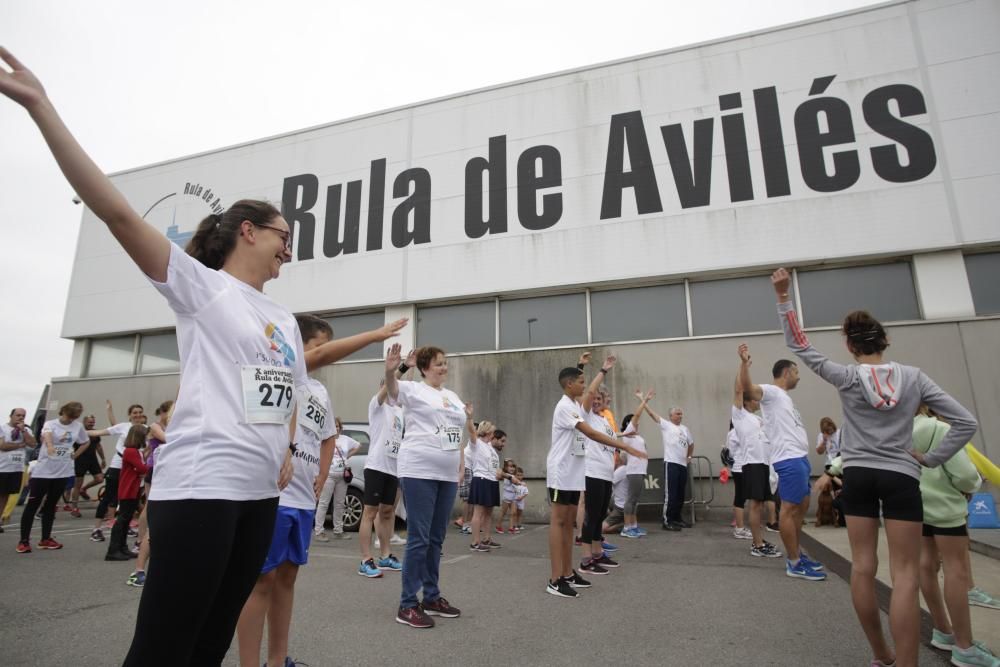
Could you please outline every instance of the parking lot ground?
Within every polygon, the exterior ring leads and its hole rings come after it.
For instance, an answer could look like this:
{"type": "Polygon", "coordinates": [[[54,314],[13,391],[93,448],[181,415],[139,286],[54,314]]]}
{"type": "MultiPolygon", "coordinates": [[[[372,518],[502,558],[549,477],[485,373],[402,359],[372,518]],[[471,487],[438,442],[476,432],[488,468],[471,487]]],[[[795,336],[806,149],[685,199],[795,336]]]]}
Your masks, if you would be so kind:
{"type": "MultiPolygon", "coordinates": [[[[648,524],[649,537],[636,541],[615,536],[621,567],[605,577],[592,577],[594,585],[575,599],[556,598],[544,592],[548,571],[546,526],[533,525],[520,535],[495,536],[504,548],[487,554],[469,553],[467,539],[451,528],[445,544],[441,577],[443,594],[463,612],[459,619],[439,619],[435,629],[417,630],[394,622],[400,589],[398,573],[371,580],[356,575],[358,539],[313,544],[309,563],[300,573],[291,632],[292,657],[313,667],[336,665],[453,665],[475,663],[538,665],[600,664],[661,665],[870,665],[871,656],[852,609],[847,582],[835,575],[823,583],[806,582],[785,577],[782,559],[751,558],[747,541],[734,539],[721,519],[675,534],[648,524]]],[[[89,542],[90,521],[58,513],[55,537],[66,545],[63,550],[15,554],[19,508],[0,541],[2,663],[7,666],[60,664],[103,667],[119,664],[128,648],[140,591],[124,585],[132,564],[103,562],[104,545],[89,542]]],[[[946,664],[938,651],[923,646],[920,665],[946,664]]],[[[224,664],[238,665],[235,642],[224,664]]]]}

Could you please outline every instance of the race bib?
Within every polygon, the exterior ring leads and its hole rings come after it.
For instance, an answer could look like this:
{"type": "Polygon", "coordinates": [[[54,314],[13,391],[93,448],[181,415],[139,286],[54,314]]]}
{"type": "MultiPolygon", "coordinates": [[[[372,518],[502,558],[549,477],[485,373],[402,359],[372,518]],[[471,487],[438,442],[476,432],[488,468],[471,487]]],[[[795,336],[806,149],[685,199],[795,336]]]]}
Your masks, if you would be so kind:
{"type": "Polygon", "coordinates": [[[398,454],[400,446],[400,440],[393,438],[391,438],[386,440],[385,444],[387,456],[394,459],[398,458],[398,454]]]}
{"type": "Polygon", "coordinates": [[[24,450],[13,450],[8,453],[10,462],[17,465],[22,466],[24,465],[24,450]]]}
{"type": "Polygon", "coordinates": [[[242,385],[244,401],[244,416],[246,424],[260,424],[264,423],[279,424],[287,423],[291,415],[293,403],[294,381],[291,369],[271,366],[243,366],[241,370],[242,385]]]}
{"type": "Polygon", "coordinates": [[[386,453],[387,456],[394,459],[398,458],[398,454],[401,443],[403,426],[402,420],[397,415],[393,415],[393,419],[391,436],[385,441],[386,453]]]}
{"type": "Polygon", "coordinates": [[[465,421],[465,414],[453,410],[443,409],[438,411],[441,422],[438,427],[438,432],[439,446],[442,450],[449,451],[453,451],[458,449],[461,442],[463,428],[465,421]]]}
{"type": "Polygon", "coordinates": [[[319,438],[324,430],[329,418],[329,412],[324,404],[311,392],[307,389],[303,388],[298,392],[299,398],[298,425],[319,438]]]}
{"type": "Polygon", "coordinates": [[[585,437],[577,431],[574,436],[571,452],[572,456],[585,456],[585,437]]]}

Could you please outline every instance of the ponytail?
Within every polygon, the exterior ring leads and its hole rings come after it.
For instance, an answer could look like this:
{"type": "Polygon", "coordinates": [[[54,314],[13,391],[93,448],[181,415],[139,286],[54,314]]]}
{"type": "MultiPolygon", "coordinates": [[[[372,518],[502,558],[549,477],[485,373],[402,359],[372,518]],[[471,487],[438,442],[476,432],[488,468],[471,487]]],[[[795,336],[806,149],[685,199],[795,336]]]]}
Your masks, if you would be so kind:
{"type": "Polygon", "coordinates": [[[846,316],[842,326],[842,332],[845,336],[850,350],[855,354],[874,354],[883,352],[889,345],[887,335],[881,323],[866,311],[853,311],[846,316]]]}
{"type": "Polygon", "coordinates": [[[243,221],[248,221],[255,225],[266,225],[275,218],[280,216],[280,212],[272,205],[266,201],[244,199],[238,201],[221,214],[211,214],[202,220],[185,248],[187,253],[209,268],[219,270],[235,247],[243,221]]]}

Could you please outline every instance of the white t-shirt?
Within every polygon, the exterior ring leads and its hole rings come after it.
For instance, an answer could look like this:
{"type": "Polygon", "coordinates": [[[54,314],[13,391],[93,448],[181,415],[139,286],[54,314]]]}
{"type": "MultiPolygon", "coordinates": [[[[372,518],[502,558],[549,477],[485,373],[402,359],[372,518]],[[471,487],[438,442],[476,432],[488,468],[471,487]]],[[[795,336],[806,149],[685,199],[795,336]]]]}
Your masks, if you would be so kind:
{"type": "MultiPolygon", "coordinates": [[[[586,477],[608,481],[613,480],[614,468],[614,454],[616,449],[591,440],[586,443],[585,470],[586,477]]],[[[584,417],[591,427],[613,439],[616,433],[606,418],[600,414],[590,412],[584,417]]]]}
{"type": "Polygon", "coordinates": [[[403,408],[405,413],[405,432],[397,463],[398,477],[436,480],[450,482],[458,482],[461,445],[467,437],[465,405],[455,393],[446,388],[436,389],[423,382],[399,381],[398,397],[394,401],[403,408]]]}
{"type": "Polygon", "coordinates": [[[329,477],[342,476],[346,467],[346,463],[353,451],[360,447],[360,443],[348,436],[343,434],[336,437],[334,452],[329,472],[329,477]]]}
{"type": "Polygon", "coordinates": [[[73,452],[73,443],[81,444],[89,443],[89,438],[81,422],[75,421],[65,425],[58,419],[46,421],[42,430],[43,439],[46,433],[50,433],[55,451],[55,457],[49,457],[48,449],[44,442],[40,443],[37,463],[32,470],[31,474],[33,478],[57,479],[70,477],[74,476],[74,464],[71,456],[73,452]]]}
{"type": "Polygon", "coordinates": [[[808,436],[799,414],[787,392],[783,389],[774,385],[760,385],[763,393],[760,403],[763,419],[764,430],[771,448],[770,463],[774,464],[786,460],[808,456],[808,436]]]}
{"type": "MultiPolygon", "coordinates": [[[[627,475],[646,475],[648,470],[648,459],[639,458],[628,454],[625,467],[627,475]]],[[[644,438],[636,432],[634,425],[630,422],[624,433],[627,437],[624,438],[626,444],[635,449],[644,453],[648,452],[647,451],[644,438]]],[[[633,420],[638,418],[633,416],[633,420]]]]}
{"type": "Polygon", "coordinates": [[[731,405],[731,418],[740,446],[742,457],[741,465],[756,464],[767,464],[769,460],[769,448],[763,424],[763,420],[755,414],[749,412],[743,408],[737,408],[731,405]]]}
{"type": "Polygon", "coordinates": [[[333,411],[325,385],[313,378],[308,378],[301,390],[295,437],[295,450],[292,455],[293,471],[292,479],[279,495],[279,506],[312,511],[316,506],[316,498],[314,490],[314,482],[320,471],[321,443],[336,434],[333,411]]]}
{"type": "Polygon", "coordinates": [[[499,454],[493,446],[489,443],[478,438],[475,442],[470,442],[469,446],[473,456],[473,476],[491,481],[497,481],[496,474],[500,467],[500,458],[499,454]]]}
{"type": "Polygon", "coordinates": [[[734,428],[728,431],[726,447],[728,448],[733,461],[731,468],[733,473],[742,472],[743,458],[742,444],[738,436],[737,431],[734,424],[734,428]]]}
{"type": "Polygon", "coordinates": [[[662,436],[664,451],[664,459],[665,463],[673,463],[687,466],[687,450],[692,441],[690,437],[690,433],[684,425],[676,425],[666,419],[661,418],[659,424],[662,436]]]}
{"type": "Polygon", "coordinates": [[[585,461],[587,438],[576,428],[576,424],[583,422],[585,413],[581,405],[564,394],[555,407],[552,420],[551,445],[547,457],[546,487],[566,491],[584,491],[586,474],[585,461]]]}
{"type": "MultiPolygon", "coordinates": [[[[841,432],[838,428],[829,438],[825,453],[827,464],[830,464],[836,457],[840,455],[840,440],[841,432]]],[[[817,447],[823,443],[824,435],[821,431],[817,436],[816,443],[817,447]]]]}
{"type": "Polygon", "coordinates": [[[522,483],[518,485],[514,485],[514,492],[515,500],[522,500],[528,495],[529,491],[528,487],[522,483]]]}
{"type": "MultiPolygon", "coordinates": [[[[19,472],[23,472],[26,461],[26,453],[24,448],[8,451],[0,451],[0,473],[19,472]]],[[[13,427],[8,423],[0,424],[0,442],[11,444],[20,444],[24,443],[23,431],[28,430],[26,426],[21,426],[23,430],[19,430],[18,434],[16,438],[12,435],[13,427]]]]}
{"type": "Polygon", "coordinates": [[[403,433],[403,410],[397,406],[390,404],[387,398],[380,406],[377,393],[371,400],[368,407],[368,414],[370,433],[370,444],[364,469],[373,469],[393,476],[397,476],[397,464],[403,433]]]}
{"type": "Polygon", "coordinates": [[[108,467],[120,470],[122,463],[122,458],[124,451],[126,438],[128,433],[133,425],[131,422],[124,422],[110,426],[107,430],[110,435],[119,436],[115,448],[115,453],[108,467]]]}
{"type": "Polygon", "coordinates": [[[625,466],[620,466],[613,471],[613,503],[618,509],[623,509],[628,496],[628,492],[627,471],[625,466]]]}
{"type": "Polygon", "coordinates": [[[250,500],[279,497],[278,478],[288,447],[294,388],[307,382],[303,346],[296,321],[289,311],[259,291],[225,272],[209,269],[171,243],[166,283],[151,282],[176,313],[181,385],[173,416],[167,431],[168,442],[158,447],[151,500],[205,499],[250,500]]]}

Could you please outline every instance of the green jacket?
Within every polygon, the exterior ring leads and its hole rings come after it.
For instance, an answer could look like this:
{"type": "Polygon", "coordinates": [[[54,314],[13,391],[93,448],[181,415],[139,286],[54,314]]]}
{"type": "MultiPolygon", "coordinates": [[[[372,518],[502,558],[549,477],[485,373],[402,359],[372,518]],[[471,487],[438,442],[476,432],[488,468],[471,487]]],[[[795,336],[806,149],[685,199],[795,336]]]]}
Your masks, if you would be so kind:
{"type": "MultiPolygon", "coordinates": [[[[957,527],[967,523],[968,501],[964,494],[977,492],[983,480],[963,447],[952,457],[936,468],[922,468],[920,485],[924,510],[924,523],[941,528],[957,527]]],[[[914,420],[913,441],[914,450],[923,453],[935,450],[949,429],[949,425],[931,417],[917,415],[914,420]]]]}

